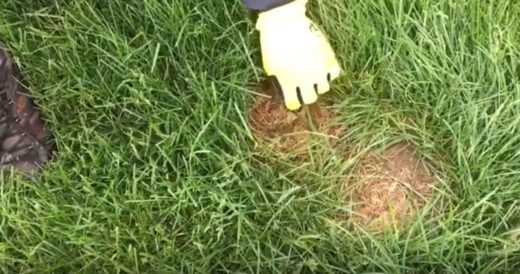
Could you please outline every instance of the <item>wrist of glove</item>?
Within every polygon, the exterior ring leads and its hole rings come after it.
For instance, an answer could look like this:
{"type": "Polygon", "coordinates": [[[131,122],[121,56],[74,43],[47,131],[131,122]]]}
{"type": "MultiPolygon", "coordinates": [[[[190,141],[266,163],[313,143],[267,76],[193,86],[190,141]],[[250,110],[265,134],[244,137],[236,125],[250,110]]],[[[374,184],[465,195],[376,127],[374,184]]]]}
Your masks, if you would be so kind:
{"type": "Polygon", "coordinates": [[[307,0],[297,0],[270,10],[259,13],[256,25],[256,28],[261,31],[269,27],[283,27],[283,25],[293,22],[297,19],[303,20],[307,20],[306,16],[305,16],[307,0]]]}
{"type": "Polygon", "coordinates": [[[267,74],[276,77],[281,87],[286,107],[290,110],[298,110],[302,104],[311,104],[316,102],[319,95],[326,93],[330,88],[330,82],[340,75],[340,66],[330,45],[322,33],[309,18],[305,15],[307,0],[297,0],[288,4],[260,13],[256,25],[260,33],[263,66],[267,74]]]}

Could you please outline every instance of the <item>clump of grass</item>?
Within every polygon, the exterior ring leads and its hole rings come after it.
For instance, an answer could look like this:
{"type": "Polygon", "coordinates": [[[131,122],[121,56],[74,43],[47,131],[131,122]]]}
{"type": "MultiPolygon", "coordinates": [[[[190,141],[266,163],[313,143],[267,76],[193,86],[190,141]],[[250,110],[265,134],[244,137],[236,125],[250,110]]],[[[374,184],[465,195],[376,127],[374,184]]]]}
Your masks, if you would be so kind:
{"type": "Polygon", "coordinates": [[[443,155],[437,162],[443,177],[437,191],[443,211],[429,219],[426,210],[408,230],[376,236],[360,228],[347,230],[333,221],[336,214],[350,211],[349,202],[338,198],[338,189],[352,163],[345,166],[341,152],[299,165],[277,158],[269,164],[258,161],[246,116],[251,97],[246,87],[260,75],[258,36],[239,1],[93,1],[25,1],[7,0],[0,2],[0,38],[10,46],[58,142],[59,156],[43,175],[29,182],[15,178],[0,184],[0,270],[11,273],[90,272],[128,273],[149,272],[285,272],[305,271],[328,272],[510,272],[519,267],[518,240],[513,237],[518,226],[519,164],[518,146],[520,30],[516,19],[520,6],[513,1],[350,1],[314,1],[311,12],[330,38],[346,71],[329,96],[349,132],[344,138],[364,150],[402,139],[414,144],[424,156],[443,155]]]}

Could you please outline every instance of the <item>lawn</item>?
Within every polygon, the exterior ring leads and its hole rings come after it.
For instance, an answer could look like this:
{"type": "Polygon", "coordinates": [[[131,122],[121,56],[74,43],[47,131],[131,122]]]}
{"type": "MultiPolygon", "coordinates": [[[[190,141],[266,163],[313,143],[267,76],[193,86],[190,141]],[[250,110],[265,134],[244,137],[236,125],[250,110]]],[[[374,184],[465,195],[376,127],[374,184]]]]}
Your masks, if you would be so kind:
{"type": "Polygon", "coordinates": [[[0,271],[4,273],[312,273],[518,273],[520,262],[520,2],[512,0],[495,1],[423,0],[335,0],[311,1],[310,16],[319,23],[330,40],[343,67],[343,73],[323,99],[336,114],[335,123],[345,129],[336,147],[321,141],[296,160],[288,153],[274,150],[257,139],[249,124],[249,111],[257,96],[251,86],[265,77],[261,66],[258,35],[254,28],[254,16],[244,10],[239,0],[134,0],[124,1],[0,0],[0,37],[12,50],[57,142],[58,154],[41,175],[29,180],[13,176],[0,184],[0,271]],[[383,231],[373,231],[355,222],[355,204],[345,190],[346,179],[354,172],[364,152],[382,150],[400,141],[412,145],[436,173],[432,194],[407,226],[391,225],[383,231]]]}

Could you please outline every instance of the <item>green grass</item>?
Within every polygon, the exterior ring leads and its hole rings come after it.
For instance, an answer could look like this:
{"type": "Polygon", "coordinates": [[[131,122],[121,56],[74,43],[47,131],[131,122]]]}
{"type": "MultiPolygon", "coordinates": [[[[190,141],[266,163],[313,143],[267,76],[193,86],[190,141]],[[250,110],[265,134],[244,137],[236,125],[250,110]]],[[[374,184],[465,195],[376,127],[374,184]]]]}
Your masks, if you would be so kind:
{"type": "Polygon", "coordinates": [[[351,131],[343,138],[356,149],[381,148],[401,139],[414,144],[425,157],[438,159],[439,181],[434,202],[409,228],[378,235],[369,233],[360,227],[342,226],[333,219],[337,213],[350,214],[352,203],[343,201],[338,190],[352,163],[341,159],[342,151],[317,151],[307,163],[297,165],[284,158],[266,157],[257,147],[247,126],[247,110],[253,97],[246,85],[262,76],[258,38],[252,18],[243,9],[240,1],[196,0],[28,1],[0,0],[0,37],[12,50],[58,142],[59,155],[42,176],[30,181],[14,179],[0,183],[0,271],[7,273],[217,273],[221,272],[260,273],[324,272],[449,273],[516,273],[520,268],[520,126],[520,5],[517,1],[401,0],[344,0],[312,1],[311,14],[329,36],[345,71],[327,97],[341,114],[340,121],[351,131]]]}

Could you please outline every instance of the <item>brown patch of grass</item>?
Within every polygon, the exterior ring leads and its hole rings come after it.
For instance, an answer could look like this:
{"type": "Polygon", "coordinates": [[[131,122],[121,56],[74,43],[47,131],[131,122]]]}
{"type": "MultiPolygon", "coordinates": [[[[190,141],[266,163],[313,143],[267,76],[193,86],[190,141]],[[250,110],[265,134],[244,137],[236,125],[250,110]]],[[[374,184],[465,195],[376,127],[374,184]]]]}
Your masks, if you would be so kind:
{"type": "Polygon", "coordinates": [[[354,193],[352,201],[359,205],[355,209],[357,215],[353,221],[375,231],[380,231],[392,224],[400,225],[412,218],[420,207],[424,205],[431,195],[435,178],[433,172],[410,146],[401,143],[390,147],[381,154],[371,153],[364,157],[344,185],[344,190],[356,185],[361,185],[354,193]]]}
{"type": "MultiPolygon", "coordinates": [[[[419,208],[424,205],[431,195],[435,177],[433,172],[408,144],[399,143],[390,147],[380,154],[371,151],[363,157],[352,173],[343,184],[343,191],[349,203],[354,202],[356,215],[353,221],[375,232],[380,231],[393,224],[402,224],[414,216],[419,208]]],[[[257,91],[268,96],[258,96],[250,109],[249,118],[250,127],[255,137],[259,142],[272,148],[298,161],[303,161],[307,159],[307,153],[312,144],[313,137],[321,137],[326,136],[336,140],[333,145],[336,149],[341,136],[346,132],[344,127],[331,125],[336,116],[330,109],[316,104],[309,106],[298,112],[292,112],[287,110],[273,79],[268,78],[257,87],[257,91]]]]}
{"type": "Polygon", "coordinates": [[[287,110],[272,78],[267,78],[258,88],[259,93],[270,95],[271,96],[258,96],[250,109],[249,122],[256,139],[283,153],[297,157],[306,152],[311,144],[312,136],[318,136],[337,137],[341,131],[341,127],[332,125],[331,123],[335,116],[333,112],[327,108],[318,104],[306,106],[299,112],[294,112],[287,110]]]}

